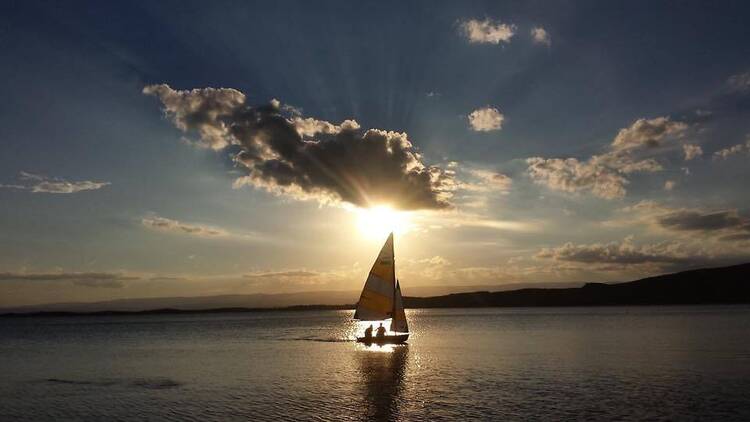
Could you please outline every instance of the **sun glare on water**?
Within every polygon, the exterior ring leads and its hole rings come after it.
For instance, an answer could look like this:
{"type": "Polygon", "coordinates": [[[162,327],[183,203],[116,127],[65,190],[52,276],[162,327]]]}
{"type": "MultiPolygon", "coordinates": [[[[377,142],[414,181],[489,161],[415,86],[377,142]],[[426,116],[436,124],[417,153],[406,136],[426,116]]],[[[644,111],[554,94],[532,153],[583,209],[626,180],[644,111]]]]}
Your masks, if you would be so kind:
{"type": "Polygon", "coordinates": [[[409,216],[408,212],[398,211],[388,206],[376,206],[365,209],[356,209],[358,230],[367,238],[376,239],[381,239],[387,236],[391,231],[398,235],[406,233],[410,227],[409,216]]]}

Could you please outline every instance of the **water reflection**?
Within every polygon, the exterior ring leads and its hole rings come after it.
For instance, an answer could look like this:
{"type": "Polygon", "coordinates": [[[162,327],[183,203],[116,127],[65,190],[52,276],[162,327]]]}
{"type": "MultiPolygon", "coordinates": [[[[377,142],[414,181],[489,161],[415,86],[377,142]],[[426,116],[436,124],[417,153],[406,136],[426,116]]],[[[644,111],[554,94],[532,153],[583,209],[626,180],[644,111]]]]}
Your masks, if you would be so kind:
{"type": "Polygon", "coordinates": [[[359,368],[364,386],[366,408],[364,413],[368,420],[391,420],[398,419],[404,380],[407,367],[408,351],[408,344],[403,345],[363,346],[358,349],[359,368]]]}

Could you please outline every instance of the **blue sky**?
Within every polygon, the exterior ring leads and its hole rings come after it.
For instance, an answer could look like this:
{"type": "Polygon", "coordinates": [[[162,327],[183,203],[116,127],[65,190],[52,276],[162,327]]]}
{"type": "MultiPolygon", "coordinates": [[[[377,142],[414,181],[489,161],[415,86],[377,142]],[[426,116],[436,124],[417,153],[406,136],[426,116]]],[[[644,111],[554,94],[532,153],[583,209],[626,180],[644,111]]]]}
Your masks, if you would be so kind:
{"type": "MultiPolygon", "coordinates": [[[[0,185],[0,288],[3,305],[125,297],[316,290],[358,290],[384,236],[361,226],[400,224],[396,240],[406,295],[409,285],[494,285],[512,282],[618,280],[699,266],[747,261],[750,203],[745,183],[749,175],[750,53],[749,8],[744,2],[633,2],[617,4],[598,2],[324,2],[124,2],[11,2],[0,6],[0,185]],[[358,122],[357,140],[369,128],[408,134],[407,152],[422,167],[444,175],[445,182],[420,185],[449,205],[444,208],[418,207],[376,219],[339,195],[340,189],[313,185],[306,191],[268,187],[281,179],[267,172],[239,189],[233,183],[271,163],[270,156],[244,165],[233,160],[247,145],[229,138],[228,147],[212,150],[195,126],[183,126],[162,95],[143,95],[144,87],[166,83],[173,94],[211,87],[233,89],[244,94],[240,108],[254,110],[276,99],[280,105],[276,113],[300,131],[296,118],[341,125],[346,119],[358,122]]],[[[299,138],[333,143],[340,134],[314,132],[299,138]]],[[[346,162],[348,175],[369,177],[356,162],[346,162]]],[[[239,125],[235,114],[224,116],[221,124],[239,125]]],[[[208,91],[194,91],[191,100],[205,101],[208,91]]]]}

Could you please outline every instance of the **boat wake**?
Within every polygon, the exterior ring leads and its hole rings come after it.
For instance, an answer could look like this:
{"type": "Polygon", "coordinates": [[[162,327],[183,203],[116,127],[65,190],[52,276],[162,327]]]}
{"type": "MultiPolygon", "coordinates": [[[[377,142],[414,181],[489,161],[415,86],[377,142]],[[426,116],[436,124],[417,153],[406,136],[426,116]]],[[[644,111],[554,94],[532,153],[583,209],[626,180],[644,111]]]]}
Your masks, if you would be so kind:
{"type": "Polygon", "coordinates": [[[297,338],[290,339],[288,340],[295,341],[308,341],[317,342],[336,343],[340,343],[353,342],[357,340],[349,338],[331,338],[309,337],[301,337],[297,338]]]}

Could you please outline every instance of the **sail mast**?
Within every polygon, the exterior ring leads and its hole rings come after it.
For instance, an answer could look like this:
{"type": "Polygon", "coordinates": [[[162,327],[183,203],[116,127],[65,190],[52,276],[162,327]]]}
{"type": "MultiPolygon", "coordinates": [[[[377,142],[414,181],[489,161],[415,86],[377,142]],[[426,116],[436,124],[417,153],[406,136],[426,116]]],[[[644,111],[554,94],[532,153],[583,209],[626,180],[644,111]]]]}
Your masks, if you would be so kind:
{"type": "Polygon", "coordinates": [[[391,232],[389,236],[391,240],[391,254],[393,258],[392,272],[393,282],[393,300],[392,319],[393,322],[396,318],[396,310],[397,312],[396,303],[396,292],[397,280],[395,274],[395,247],[394,245],[395,241],[393,238],[393,232],[391,232]]]}

